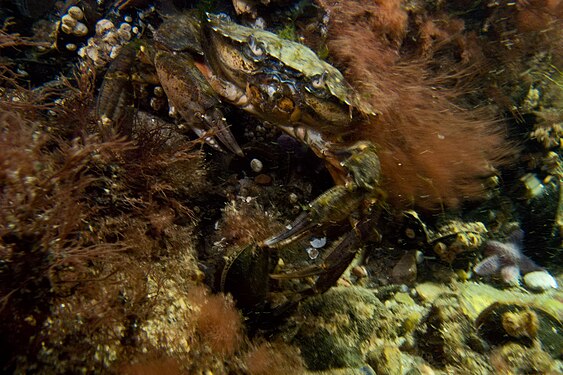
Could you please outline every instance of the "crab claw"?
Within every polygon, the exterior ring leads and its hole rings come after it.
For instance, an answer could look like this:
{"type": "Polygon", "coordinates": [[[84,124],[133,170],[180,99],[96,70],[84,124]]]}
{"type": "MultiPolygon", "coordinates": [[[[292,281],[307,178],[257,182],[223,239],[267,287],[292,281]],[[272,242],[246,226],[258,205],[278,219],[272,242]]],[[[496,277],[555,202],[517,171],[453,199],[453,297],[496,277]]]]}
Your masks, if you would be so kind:
{"type": "Polygon", "coordinates": [[[206,142],[215,148],[221,150],[220,146],[212,138],[216,137],[228,150],[243,157],[243,152],[229,129],[224,117],[218,107],[221,102],[217,95],[210,86],[191,56],[163,51],[158,51],[154,63],[160,82],[169,100],[187,123],[199,136],[204,136],[206,142]]]}
{"type": "Polygon", "coordinates": [[[376,193],[380,174],[380,166],[375,147],[370,142],[360,142],[348,148],[338,151],[334,154],[345,155],[345,159],[339,163],[343,172],[347,173],[344,185],[336,185],[315,199],[303,213],[290,225],[289,229],[264,241],[261,245],[276,248],[281,247],[306,235],[318,228],[344,221],[354,213],[366,199],[376,193]]]}
{"type": "Polygon", "coordinates": [[[218,108],[212,108],[203,115],[206,124],[208,124],[209,128],[222,144],[230,151],[234,153],[239,156],[243,157],[244,153],[243,152],[232,133],[229,129],[223,114],[218,108]]]}
{"type": "Polygon", "coordinates": [[[331,223],[337,223],[346,219],[358,208],[364,197],[355,190],[342,185],[338,185],[328,190],[312,202],[306,211],[301,214],[290,226],[288,230],[268,239],[263,242],[264,246],[276,248],[281,247],[302,237],[310,233],[315,229],[331,223]]]}
{"type": "MultiPolygon", "coordinates": [[[[270,277],[274,279],[289,279],[315,276],[319,276],[319,280],[317,280],[316,287],[318,289],[320,285],[327,285],[326,290],[337,281],[340,276],[346,269],[354,257],[356,253],[355,245],[359,243],[360,238],[356,231],[350,231],[343,236],[324,259],[322,263],[303,268],[293,272],[277,274],[271,274],[270,277]]],[[[316,292],[321,292],[325,290],[317,290],[316,292]]]]}

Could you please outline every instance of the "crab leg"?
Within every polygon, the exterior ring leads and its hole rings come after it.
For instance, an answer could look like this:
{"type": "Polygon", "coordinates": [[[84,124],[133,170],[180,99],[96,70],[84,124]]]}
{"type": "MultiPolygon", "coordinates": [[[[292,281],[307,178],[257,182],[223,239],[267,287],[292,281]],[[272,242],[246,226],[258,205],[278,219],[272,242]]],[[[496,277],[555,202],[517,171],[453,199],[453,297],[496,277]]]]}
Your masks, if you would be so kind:
{"type": "Polygon", "coordinates": [[[323,279],[323,283],[332,285],[332,281],[336,282],[342,273],[343,273],[354,257],[356,253],[354,246],[359,243],[359,237],[355,231],[350,231],[343,236],[321,264],[314,265],[300,269],[296,271],[287,273],[270,275],[271,278],[276,279],[281,279],[300,278],[314,276],[319,276],[323,279]]]}
{"type": "Polygon", "coordinates": [[[266,240],[263,244],[265,246],[277,248],[281,247],[302,237],[310,233],[316,228],[324,226],[330,223],[334,224],[345,220],[353,212],[358,208],[363,199],[363,195],[357,193],[356,189],[351,189],[342,185],[338,185],[333,187],[314,200],[309,206],[307,210],[297,217],[288,230],[266,240]]]}
{"type": "Polygon", "coordinates": [[[291,224],[289,229],[264,241],[262,245],[274,248],[281,247],[311,233],[314,229],[343,221],[359,208],[362,203],[375,192],[379,182],[380,166],[375,147],[370,142],[361,142],[345,149],[336,151],[334,155],[350,155],[339,164],[349,174],[344,185],[336,185],[315,199],[303,213],[291,224]]]}
{"type": "Polygon", "coordinates": [[[217,107],[221,101],[210,86],[193,59],[187,55],[183,55],[160,51],[155,58],[155,65],[160,82],[169,99],[191,128],[197,133],[204,129],[210,130],[213,136],[217,137],[222,144],[235,154],[242,156],[243,152],[230,131],[223,115],[217,107]]]}
{"type": "Polygon", "coordinates": [[[372,228],[374,219],[373,217],[367,217],[356,224],[353,229],[342,236],[334,247],[330,251],[321,264],[314,265],[291,272],[279,274],[269,274],[272,279],[289,279],[319,276],[313,286],[300,292],[302,297],[322,293],[326,291],[337,282],[340,277],[346,270],[356,255],[358,246],[363,242],[369,239],[379,238],[379,233],[372,228]]]}

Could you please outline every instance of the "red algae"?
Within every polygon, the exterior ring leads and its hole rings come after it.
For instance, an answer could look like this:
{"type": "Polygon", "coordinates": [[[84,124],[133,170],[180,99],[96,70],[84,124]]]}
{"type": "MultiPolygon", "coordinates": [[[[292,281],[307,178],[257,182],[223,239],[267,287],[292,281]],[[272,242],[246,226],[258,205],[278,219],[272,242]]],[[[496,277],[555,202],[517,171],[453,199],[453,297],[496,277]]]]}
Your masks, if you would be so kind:
{"type": "Polygon", "coordinates": [[[543,31],[554,26],[555,23],[563,18],[563,1],[559,0],[521,0],[516,2],[517,4],[517,9],[516,22],[519,32],[543,31]]]}
{"type": "Polygon", "coordinates": [[[204,288],[194,288],[190,294],[190,298],[193,304],[199,307],[199,312],[196,319],[196,328],[203,342],[207,345],[215,352],[225,357],[232,356],[241,346],[243,342],[243,325],[241,316],[234,306],[234,301],[229,297],[222,294],[209,294],[204,288]]]}
{"type": "Polygon", "coordinates": [[[389,195],[388,202],[398,208],[412,205],[428,210],[459,206],[463,201],[481,199],[487,192],[485,179],[495,174],[495,168],[507,164],[516,149],[505,139],[500,121],[484,109],[464,109],[460,102],[475,81],[481,55],[474,47],[472,35],[463,35],[463,21],[453,19],[422,21],[423,16],[416,17],[420,27],[418,31],[419,44],[412,47],[412,38],[407,38],[409,26],[409,14],[401,8],[401,1],[379,0],[370,2],[350,1],[343,5],[335,2],[325,5],[331,15],[332,21],[329,26],[329,49],[334,61],[381,115],[360,125],[352,138],[370,140],[378,146],[382,166],[383,186],[389,195]],[[438,48],[458,49],[461,61],[453,63],[451,57],[440,60],[436,57],[438,48]]]}
{"type": "Polygon", "coordinates": [[[281,375],[289,373],[303,373],[305,368],[303,361],[300,356],[299,349],[283,343],[275,343],[264,342],[255,347],[247,353],[245,360],[248,373],[252,375],[281,375]]]}

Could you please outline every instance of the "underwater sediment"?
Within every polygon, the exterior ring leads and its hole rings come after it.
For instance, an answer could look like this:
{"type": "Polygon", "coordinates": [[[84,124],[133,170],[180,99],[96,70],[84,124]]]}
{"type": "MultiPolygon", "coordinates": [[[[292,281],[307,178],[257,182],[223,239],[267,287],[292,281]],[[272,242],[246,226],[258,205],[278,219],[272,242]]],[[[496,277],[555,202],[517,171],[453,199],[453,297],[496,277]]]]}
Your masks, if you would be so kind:
{"type": "Polygon", "coordinates": [[[466,1],[366,1],[95,1],[47,2],[3,0],[0,17],[0,367],[7,373],[219,373],[251,374],[322,373],[332,374],[563,373],[561,332],[563,313],[561,248],[563,231],[562,88],[561,1],[466,1]]]}

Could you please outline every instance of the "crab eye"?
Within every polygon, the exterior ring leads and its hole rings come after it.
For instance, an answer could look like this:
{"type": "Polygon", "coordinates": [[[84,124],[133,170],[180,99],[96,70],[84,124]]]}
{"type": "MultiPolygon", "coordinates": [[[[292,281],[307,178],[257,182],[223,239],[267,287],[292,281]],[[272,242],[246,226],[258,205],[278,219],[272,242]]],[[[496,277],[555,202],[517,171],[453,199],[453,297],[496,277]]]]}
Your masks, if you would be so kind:
{"type": "Polygon", "coordinates": [[[325,79],[327,74],[326,70],[323,74],[314,76],[311,81],[311,86],[315,89],[320,89],[324,87],[325,85],[325,79]]]}
{"type": "Polygon", "coordinates": [[[326,99],[330,97],[329,89],[327,91],[326,81],[327,73],[326,71],[321,74],[316,75],[312,76],[309,82],[305,85],[305,89],[312,94],[320,98],[326,99]]]}
{"type": "Polygon", "coordinates": [[[262,43],[258,42],[254,36],[250,35],[248,39],[248,44],[249,48],[253,55],[257,57],[261,57],[264,53],[264,48],[262,43]]]}

